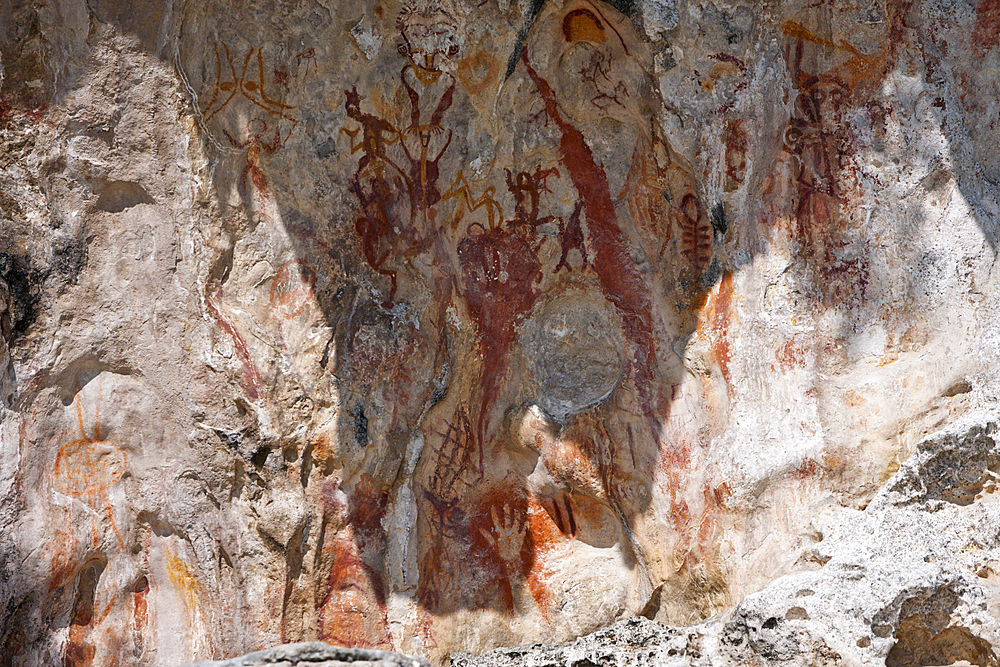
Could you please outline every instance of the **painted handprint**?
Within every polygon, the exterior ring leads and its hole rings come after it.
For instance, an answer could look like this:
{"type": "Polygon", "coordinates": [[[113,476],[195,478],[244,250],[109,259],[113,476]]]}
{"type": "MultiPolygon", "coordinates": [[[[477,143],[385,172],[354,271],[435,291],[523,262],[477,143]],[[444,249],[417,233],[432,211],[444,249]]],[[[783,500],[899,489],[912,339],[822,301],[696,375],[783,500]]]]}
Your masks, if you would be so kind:
{"type": "MultiPolygon", "coordinates": [[[[521,548],[524,541],[526,530],[526,524],[523,520],[519,521],[515,518],[513,509],[510,504],[505,504],[503,511],[503,521],[501,522],[495,506],[491,506],[490,511],[493,524],[493,530],[480,529],[481,533],[491,547],[496,548],[497,552],[505,564],[511,564],[519,562],[521,548]]],[[[515,568],[516,572],[520,568],[515,568]]]]}

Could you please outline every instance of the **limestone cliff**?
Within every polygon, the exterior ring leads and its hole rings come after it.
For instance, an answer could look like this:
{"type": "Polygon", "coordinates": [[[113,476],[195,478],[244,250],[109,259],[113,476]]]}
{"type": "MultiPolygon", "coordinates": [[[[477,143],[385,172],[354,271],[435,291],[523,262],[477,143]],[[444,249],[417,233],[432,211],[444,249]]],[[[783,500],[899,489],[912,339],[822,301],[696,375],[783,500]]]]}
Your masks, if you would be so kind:
{"type": "Polygon", "coordinates": [[[567,642],[638,614],[711,638],[696,651],[720,659],[916,664],[943,658],[993,664],[1000,639],[996,492],[1000,298],[995,263],[1000,202],[1000,4],[995,0],[692,1],[684,0],[360,0],[0,0],[0,665],[174,665],[309,640],[423,656],[433,663],[515,644],[567,642]]]}

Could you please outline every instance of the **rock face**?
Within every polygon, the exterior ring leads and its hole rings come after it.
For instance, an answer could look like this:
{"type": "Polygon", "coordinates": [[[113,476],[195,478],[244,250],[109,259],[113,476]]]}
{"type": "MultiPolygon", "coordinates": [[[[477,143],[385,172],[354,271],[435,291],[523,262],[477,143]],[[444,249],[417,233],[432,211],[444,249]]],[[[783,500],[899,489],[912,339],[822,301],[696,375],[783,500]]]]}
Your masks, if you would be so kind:
{"type": "Polygon", "coordinates": [[[217,661],[202,661],[190,664],[185,667],[263,667],[267,666],[286,667],[429,667],[425,660],[392,652],[369,649],[335,647],[316,641],[284,645],[252,653],[241,657],[217,661]]]}
{"type": "Polygon", "coordinates": [[[660,652],[683,640],[681,664],[996,662],[998,542],[995,502],[1000,292],[995,265],[1000,194],[1000,5],[994,0],[877,0],[761,3],[672,0],[494,0],[231,1],[0,0],[0,665],[166,665],[231,657],[277,644],[317,640],[350,647],[397,650],[443,664],[451,654],[543,641],[566,642],[637,614],[675,627],[660,652]]]}
{"type": "Polygon", "coordinates": [[[498,649],[477,657],[454,655],[451,665],[464,667],[614,664],[698,667],[716,665],[923,665],[998,665],[996,647],[1000,641],[1000,611],[996,588],[997,536],[1000,532],[992,470],[1000,461],[995,422],[984,428],[959,424],[919,444],[917,452],[863,510],[839,513],[819,512],[815,518],[827,539],[802,552],[794,570],[740,601],[732,611],[695,626],[672,629],[642,618],[626,620],[567,645],[498,649]]]}

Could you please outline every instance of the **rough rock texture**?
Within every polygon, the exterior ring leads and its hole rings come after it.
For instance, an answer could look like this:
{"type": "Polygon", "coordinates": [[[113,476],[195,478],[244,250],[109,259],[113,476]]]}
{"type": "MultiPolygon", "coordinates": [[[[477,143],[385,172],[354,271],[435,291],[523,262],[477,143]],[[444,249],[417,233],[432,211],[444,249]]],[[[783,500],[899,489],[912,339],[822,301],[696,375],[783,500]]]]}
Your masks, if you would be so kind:
{"type": "Polygon", "coordinates": [[[284,645],[252,653],[242,657],[219,661],[202,661],[190,664],[185,667],[348,667],[429,667],[425,660],[392,652],[369,649],[334,647],[321,642],[306,642],[284,645]]]}
{"type": "Polygon", "coordinates": [[[917,452],[864,509],[838,515],[820,511],[814,519],[827,539],[803,552],[794,570],[744,599],[732,611],[701,624],[683,628],[669,628],[645,619],[629,619],[570,644],[493,650],[478,658],[454,655],[451,664],[464,667],[500,665],[565,666],[594,664],[696,666],[725,665],[952,665],[1000,665],[995,647],[1000,645],[1000,604],[995,585],[1000,516],[996,507],[996,469],[1000,463],[995,422],[986,427],[958,425],[919,444],[917,452]]]}
{"type": "Polygon", "coordinates": [[[955,659],[993,665],[997,628],[996,423],[999,417],[1000,292],[995,268],[1000,192],[1000,10],[997,0],[692,1],[216,0],[0,0],[0,665],[173,665],[314,639],[347,646],[398,650],[444,664],[450,654],[539,641],[566,642],[636,614],[690,629],[671,631],[703,655],[733,660],[926,664],[955,659]]]}

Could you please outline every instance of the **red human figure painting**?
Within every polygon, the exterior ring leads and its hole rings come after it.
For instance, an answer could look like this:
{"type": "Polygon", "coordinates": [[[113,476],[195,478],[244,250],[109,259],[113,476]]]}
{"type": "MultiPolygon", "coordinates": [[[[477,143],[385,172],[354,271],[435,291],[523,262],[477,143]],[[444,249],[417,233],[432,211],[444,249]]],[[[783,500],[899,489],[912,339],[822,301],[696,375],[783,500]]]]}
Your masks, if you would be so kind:
{"type": "Polygon", "coordinates": [[[351,153],[362,152],[356,171],[348,187],[361,203],[361,210],[355,222],[355,230],[361,242],[361,251],[368,265],[377,273],[390,278],[390,292],[383,303],[386,308],[391,307],[397,287],[397,272],[388,265],[397,249],[399,233],[409,226],[406,221],[399,218],[393,205],[395,189],[393,182],[404,183],[407,191],[412,191],[407,174],[387,155],[387,148],[400,140],[400,133],[391,123],[375,115],[361,111],[362,97],[355,87],[346,91],[345,110],[349,118],[361,125],[355,129],[341,128],[352,139],[351,153]]]}
{"type": "Polygon", "coordinates": [[[241,191],[245,191],[246,181],[248,175],[257,193],[259,204],[263,210],[269,198],[267,179],[259,164],[262,152],[269,155],[277,151],[280,145],[280,131],[276,129],[269,142],[263,138],[267,130],[267,122],[261,118],[255,118],[247,123],[247,139],[239,143],[224,128],[223,132],[232,146],[240,150],[246,150],[246,161],[238,182],[238,186],[241,191]]]}

